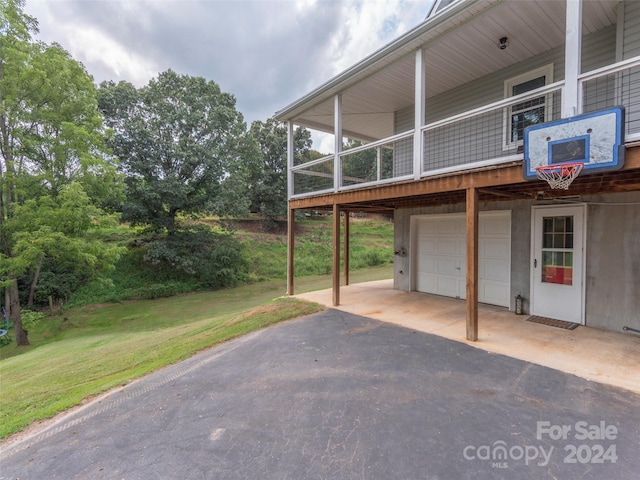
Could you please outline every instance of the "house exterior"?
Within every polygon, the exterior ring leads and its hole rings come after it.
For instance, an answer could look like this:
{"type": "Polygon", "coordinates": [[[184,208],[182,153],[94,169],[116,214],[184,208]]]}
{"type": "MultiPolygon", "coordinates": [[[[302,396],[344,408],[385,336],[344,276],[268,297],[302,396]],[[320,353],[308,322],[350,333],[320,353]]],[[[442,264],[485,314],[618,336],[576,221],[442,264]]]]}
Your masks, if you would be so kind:
{"type": "MultiPolygon", "coordinates": [[[[303,164],[296,157],[289,141],[289,294],[293,294],[294,213],[300,209],[331,210],[334,218],[334,304],[340,302],[340,255],[343,250],[345,278],[348,284],[349,215],[340,216],[341,212],[380,212],[393,214],[395,234],[394,288],[467,299],[467,339],[478,339],[477,303],[496,304],[515,311],[611,330],[640,329],[640,2],[633,0],[438,0],[423,23],[277,113],[275,118],[288,123],[290,136],[297,125],[335,134],[335,153],[303,164]],[[620,162],[613,168],[586,168],[566,190],[555,190],[526,170],[530,162],[527,136],[536,127],[590,117],[620,106],[620,162]],[[361,140],[365,145],[343,151],[343,137],[361,140]],[[340,238],[340,221],[344,221],[344,236],[340,238]]],[[[581,141],[591,145],[595,157],[598,127],[581,141]]],[[[555,163],[550,146],[548,163],[555,163]]]]}

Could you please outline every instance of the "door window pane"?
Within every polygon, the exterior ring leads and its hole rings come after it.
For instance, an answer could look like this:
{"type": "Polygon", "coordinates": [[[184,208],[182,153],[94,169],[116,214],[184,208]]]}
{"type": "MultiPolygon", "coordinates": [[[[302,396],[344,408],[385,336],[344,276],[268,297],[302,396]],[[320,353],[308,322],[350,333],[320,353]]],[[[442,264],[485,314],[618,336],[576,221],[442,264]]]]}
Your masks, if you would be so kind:
{"type": "Polygon", "coordinates": [[[573,267],[573,253],[571,252],[567,252],[566,251],[564,260],[565,266],[569,267],[573,267]]]}
{"type": "Polygon", "coordinates": [[[573,233],[567,233],[565,236],[564,244],[564,248],[571,249],[573,248],[573,233]]]}
{"type": "Polygon", "coordinates": [[[565,242],[565,235],[562,233],[557,233],[553,235],[554,242],[553,240],[553,248],[564,248],[565,242]]]}
{"type": "Polygon", "coordinates": [[[542,260],[542,282],[569,285],[573,284],[573,216],[543,217],[542,260]]]}

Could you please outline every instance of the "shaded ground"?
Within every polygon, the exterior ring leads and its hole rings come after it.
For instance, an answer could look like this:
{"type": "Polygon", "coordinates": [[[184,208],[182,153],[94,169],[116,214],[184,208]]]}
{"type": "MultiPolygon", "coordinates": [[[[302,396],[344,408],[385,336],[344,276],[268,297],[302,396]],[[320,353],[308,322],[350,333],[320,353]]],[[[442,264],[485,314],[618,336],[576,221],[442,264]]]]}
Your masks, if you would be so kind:
{"type": "Polygon", "coordinates": [[[330,310],[314,316],[282,324],[228,343],[149,376],[67,415],[43,430],[1,446],[0,479],[100,478],[149,479],[324,479],[542,479],[637,478],[637,453],[640,448],[640,396],[522,361],[487,353],[460,343],[335,310],[330,310]]]}

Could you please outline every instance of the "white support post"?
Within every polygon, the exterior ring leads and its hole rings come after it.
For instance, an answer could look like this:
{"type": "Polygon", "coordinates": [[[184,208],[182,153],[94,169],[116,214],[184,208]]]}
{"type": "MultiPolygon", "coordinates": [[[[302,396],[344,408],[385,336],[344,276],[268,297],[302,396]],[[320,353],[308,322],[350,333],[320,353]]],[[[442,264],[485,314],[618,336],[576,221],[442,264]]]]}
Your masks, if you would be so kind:
{"type": "Polygon", "coordinates": [[[582,26],[582,8],[583,0],[566,0],[565,65],[565,85],[562,100],[562,118],[569,118],[575,116],[581,112],[581,105],[578,86],[578,77],[581,72],[581,56],[582,26]]]}
{"type": "Polygon", "coordinates": [[[382,167],[382,148],[383,147],[379,146],[376,148],[377,166],[377,181],[381,181],[382,167]]]}
{"type": "Polygon", "coordinates": [[[413,171],[415,180],[419,180],[422,172],[422,133],[421,129],[424,124],[425,116],[425,69],[423,55],[423,51],[421,48],[416,51],[415,58],[414,100],[415,104],[413,154],[413,171]]]}
{"type": "Polygon", "coordinates": [[[334,189],[337,193],[341,186],[341,167],[340,154],[342,151],[342,94],[337,94],[334,99],[334,136],[335,134],[334,143],[335,147],[334,149],[335,153],[334,162],[334,189]]]}
{"type": "Polygon", "coordinates": [[[287,176],[287,180],[288,200],[294,195],[294,175],[292,171],[294,164],[295,151],[294,150],[294,131],[293,122],[289,121],[287,124],[287,161],[288,169],[287,176]]]}
{"type": "Polygon", "coordinates": [[[625,2],[621,2],[617,4],[617,12],[616,35],[616,63],[624,60],[624,46],[625,24],[625,2]]]}

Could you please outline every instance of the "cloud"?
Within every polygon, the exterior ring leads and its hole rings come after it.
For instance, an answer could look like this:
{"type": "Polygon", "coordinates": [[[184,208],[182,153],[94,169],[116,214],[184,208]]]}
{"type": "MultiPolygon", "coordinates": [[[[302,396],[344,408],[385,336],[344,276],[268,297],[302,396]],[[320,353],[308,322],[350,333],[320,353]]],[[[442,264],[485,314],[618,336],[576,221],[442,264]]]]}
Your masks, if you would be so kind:
{"type": "Polygon", "coordinates": [[[84,65],[97,83],[104,80],[127,80],[140,87],[161,72],[170,68],[179,73],[203,77],[218,83],[222,89],[235,95],[238,108],[248,121],[265,120],[279,110],[422,21],[430,2],[394,0],[166,0],[27,0],[25,11],[39,20],[41,41],[59,43],[84,65]]]}
{"type": "Polygon", "coordinates": [[[345,3],[345,11],[343,15],[345,22],[339,36],[334,38],[333,50],[335,54],[334,61],[335,73],[339,73],[383,46],[415,26],[419,21],[423,20],[426,13],[426,8],[423,2],[410,2],[399,0],[373,0],[371,1],[345,3]]]}

